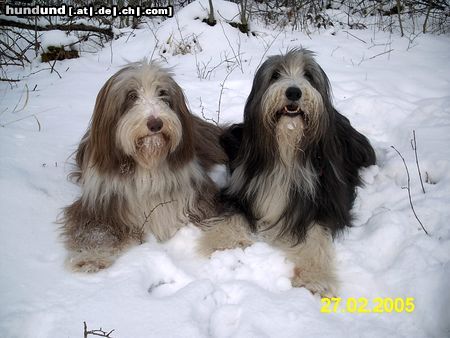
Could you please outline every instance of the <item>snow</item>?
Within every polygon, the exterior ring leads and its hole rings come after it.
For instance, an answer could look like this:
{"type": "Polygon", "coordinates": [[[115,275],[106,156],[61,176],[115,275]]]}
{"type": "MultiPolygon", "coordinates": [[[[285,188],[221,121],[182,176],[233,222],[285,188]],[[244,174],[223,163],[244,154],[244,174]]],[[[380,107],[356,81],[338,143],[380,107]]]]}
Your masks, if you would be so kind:
{"type": "MultiPolygon", "coordinates": [[[[89,329],[115,330],[112,337],[324,337],[441,337],[450,336],[450,327],[448,282],[450,278],[450,132],[450,36],[419,35],[414,41],[372,28],[348,32],[339,28],[308,34],[287,30],[280,32],[251,21],[255,36],[241,34],[222,19],[213,28],[201,22],[206,15],[207,2],[203,0],[191,4],[166,21],[129,32],[98,53],[82,53],[81,58],[57,62],[55,66],[61,77],[37,59],[25,69],[7,67],[7,78],[23,78],[12,86],[4,82],[0,84],[1,111],[0,204],[0,336],[9,338],[81,337],[85,320],[89,329]],[[362,172],[366,186],[359,189],[354,209],[355,226],[335,241],[342,298],[414,297],[416,307],[412,313],[321,313],[321,299],[302,288],[292,288],[289,281],[292,266],[280,252],[264,243],[257,243],[245,250],[237,249],[214,253],[209,260],[195,254],[195,245],[201,231],[191,225],[184,227],[167,243],[158,243],[153,239],[126,252],[111,268],[92,275],[74,274],[64,269],[65,250],[59,238],[57,219],[61,209],[79,196],[79,188],[66,179],[72,164],[70,157],[89,122],[97,93],[104,82],[126,62],[149,58],[159,59],[171,67],[195,114],[216,120],[220,108],[220,123],[241,121],[243,108],[257,67],[266,57],[302,45],[316,52],[318,61],[330,78],[336,107],[351,120],[354,126],[369,137],[377,152],[378,164],[362,172]],[[391,145],[402,153],[409,168],[412,199],[417,213],[431,236],[422,231],[410,208],[404,164],[391,145]],[[426,193],[422,194],[411,146],[412,130],[416,130],[417,150],[426,193]],[[182,41],[195,47],[185,54],[173,52],[182,41]]],[[[215,10],[229,20],[238,12],[235,4],[215,0],[215,10]]],[[[216,168],[212,176],[223,186],[223,168],[216,168]]]]}
{"type": "MultiPolygon", "coordinates": [[[[41,46],[44,51],[47,51],[48,47],[52,47],[51,46],[55,47],[68,46],[75,43],[75,42],[79,40],[72,34],[68,34],[62,31],[54,30],[50,30],[52,31],[46,31],[42,33],[41,38],[41,46]]],[[[69,49],[71,48],[69,47],[65,47],[69,49]]]]}

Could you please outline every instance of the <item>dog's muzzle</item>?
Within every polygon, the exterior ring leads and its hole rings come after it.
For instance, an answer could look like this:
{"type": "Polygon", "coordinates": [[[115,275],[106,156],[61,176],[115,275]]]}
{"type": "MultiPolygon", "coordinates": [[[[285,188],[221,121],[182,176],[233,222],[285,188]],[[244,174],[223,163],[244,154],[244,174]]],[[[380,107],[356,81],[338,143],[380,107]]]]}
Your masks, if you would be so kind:
{"type": "Polygon", "coordinates": [[[304,117],[304,113],[300,108],[299,101],[302,96],[302,91],[297,87],[290,87],[285,91],[285,95],[289,103],[282,108],[278,113],[279,116],[297,117],[298,116],[304,117]]]}
{"type": "Polygon", "coordinates": [[[163,133],[161,131],[164,125],[163,120],[158,117],[154,117],[153,115],[148,118],[146,123],[149,133],[149,134],[142,137],[138,139],[137,144],[138,148],[154,148],[152,149],[162,148],[166,144],[167,140],[167,136],[163,133]]]}

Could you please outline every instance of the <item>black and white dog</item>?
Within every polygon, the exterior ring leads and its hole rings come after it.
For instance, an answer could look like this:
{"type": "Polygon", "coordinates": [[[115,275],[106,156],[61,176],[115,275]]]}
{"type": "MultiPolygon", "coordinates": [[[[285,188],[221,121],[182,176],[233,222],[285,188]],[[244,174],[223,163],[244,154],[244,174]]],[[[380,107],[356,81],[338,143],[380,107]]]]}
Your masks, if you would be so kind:
{"type": "Polygon", "coordinates": [[[331,296],[336,293],[337,279],[334,271],[332,237],[352,223],[351,208],[356,195],[355,188],[362,183],[358,172],[360,168],[375,164],[376,155],[367,138],[354,129],[347,118],[340,114],[332,105],[330,84],[327,76],[314,59],[311,51],[304,49],[293,49],[285,54],[269,57],[257,71],[244,111],[244,122],[230,126],[222,137],[222,145],[229,156],[231,177],[229,186],[223,192],[224,199],[231,208],[233,215],[229,215],[205,233],[200,244],[200,250],[207,255],[215,250],[248,245],[255,240],[264,240],[284,250],[295,265],[292,280],[293,286],[304,286],[314,293],[331,296]]]}

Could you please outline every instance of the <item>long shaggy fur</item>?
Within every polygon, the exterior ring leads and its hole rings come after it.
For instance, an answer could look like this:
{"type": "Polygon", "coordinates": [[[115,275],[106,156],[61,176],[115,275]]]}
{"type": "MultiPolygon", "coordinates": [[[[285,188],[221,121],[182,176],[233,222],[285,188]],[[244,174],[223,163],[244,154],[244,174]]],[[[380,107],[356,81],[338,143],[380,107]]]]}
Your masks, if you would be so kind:
{"type": "Polygon", "coordinates": [[[82,196],[64,210],[63,222],[63,237],[70,253],[67,262],[73,270],[92,272],[109,266],[123,249],[133,243],[143,242],[147,234],[152,234],[160,241],[168,239],[184,224],[189,221],[197,223],[216,214],[216,187],[206,173],[213,164],[225,163],[226,156],[219,144],[220,128],[206,122],[191,114],[186,105],[183,93],[168,71],[153,63],[142,62],[128,65],[110,78],[99,92],[90,125],[76,152],[76,161],[78,168],[73,174],[81,186],[82,196]]]}
{"type": "MultiPolygon", "coordinates": [[[[331,238],[351,223],[351,212],[356,187],[362,183],[358,172],[360,168],[375,164],[375,153],[367,138],[354,129],[347,118],[340,114],[332,105],[329,80],[323,70],[314,60],[313,53],[305,49],[293,49],[285,54],[269,57],[258,70],[255,76],[252,89],[245,106],[243,123],[233,125],[223,134],[221,142],[230,159],[231,181],[223,193],[223,198],[233,212],[238,212],[244,215],[253,236],[244,236],[242,243],[247,243],[250,237],[262,238],[283,248],[296,265],[292,282],[297,286],[306,286],[314,292],[333,293],[336,289],[336,279],[333,272],[331,238]]],[[[209,253],[215,246],[226,247],[224,243],[218,244],[224,233],[230,232],[230,238],[238,231],[228,229],[236,226],[235,215],[207,234],[200,249],[209,253]]],[[[236,239],[229,239],[230,243],[236,243],[236,239]]]]}

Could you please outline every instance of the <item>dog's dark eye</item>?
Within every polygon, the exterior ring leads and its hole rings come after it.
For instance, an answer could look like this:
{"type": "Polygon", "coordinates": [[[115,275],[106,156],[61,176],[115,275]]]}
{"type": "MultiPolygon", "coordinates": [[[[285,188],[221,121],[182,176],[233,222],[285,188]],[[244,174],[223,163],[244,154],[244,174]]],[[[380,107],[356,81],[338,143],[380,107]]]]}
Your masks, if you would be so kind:
{"type": "Polygon", "coordinates": [[[121,108],[122,113],[126,113],[135,103],[138,99],[139,98],[138,94],[135,90],[131,90],[127,92],[125,100],[124,100],[122,105],[121,108]]]}
{"type": "Polygon", "coordinates": [[[310,83],[312,80],[311,72],[310,74],[307,70],[304,74],[304,76],[310,83]]]}
{"type": "Polygon", "coordinates": [[[138,95],[136,91],[132,90],[127,93],[127,99],[129,102],[133,102],[137,100],[138,99],[138,95]]]}
{"type": "Polygon", "coordinates": [[[274,81],[280,78],[280,74],[278,70],[277,70],[273,72],[271,78],[272,81],[274,81]]]}
{"type": "Polygon", "coordinates": [[[170,106],[171,102],[170,101],[170,97],[168,91],[162,89],[158,91],[158,95],[160,99],[168,105],[170,106]]]}

